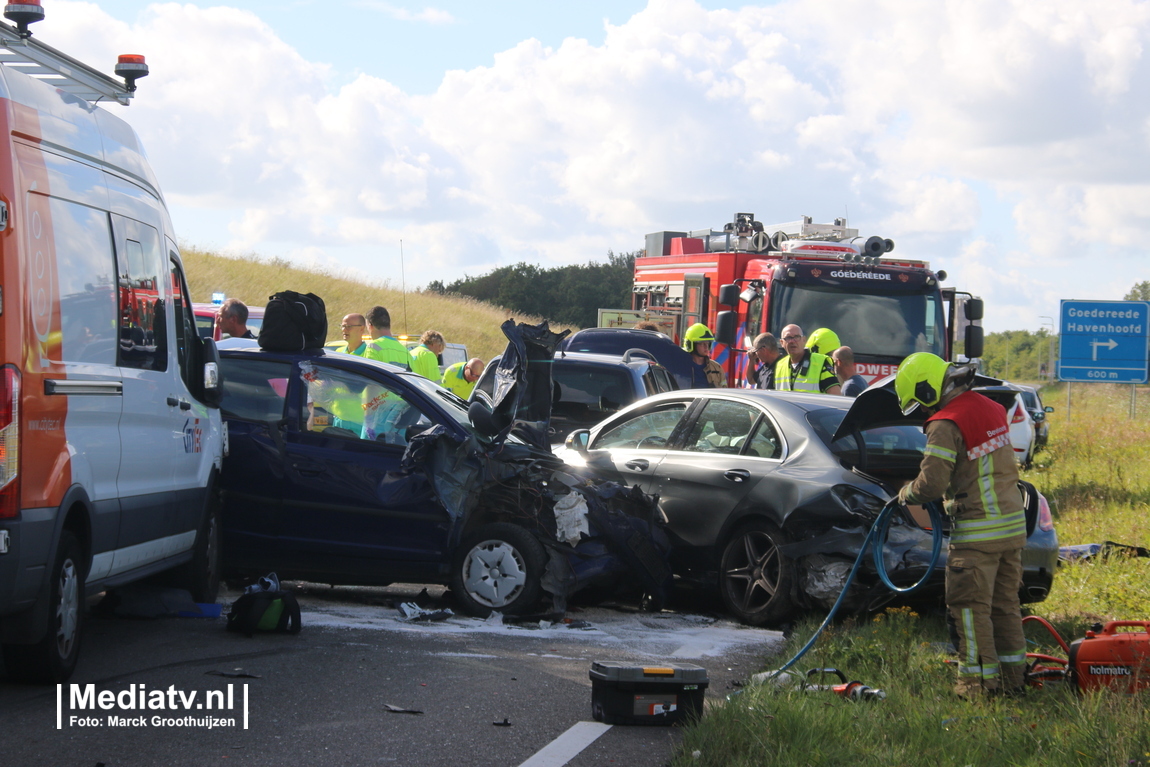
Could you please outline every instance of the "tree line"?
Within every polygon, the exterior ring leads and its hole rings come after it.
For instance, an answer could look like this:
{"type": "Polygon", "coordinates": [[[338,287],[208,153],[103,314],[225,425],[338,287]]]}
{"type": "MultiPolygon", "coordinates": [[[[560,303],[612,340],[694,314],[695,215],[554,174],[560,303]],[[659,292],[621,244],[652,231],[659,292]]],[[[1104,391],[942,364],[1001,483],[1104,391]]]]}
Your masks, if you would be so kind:
{"type": "Polygon", "coordinates": [[[459,294],[508,308],[514,312],[542,317],[552,322],[583,327],[596,326],[599,308],[630,308],[631,293],[636,252],[616,254],[609,250],[606,263],[592,261],[582,265],[563,266],[546,269],[523,262],[511,266],[501,267],[478,277],[467,276],[445,285],[440,279],[430,282],[425,290],[430,292],[459,294]]]}

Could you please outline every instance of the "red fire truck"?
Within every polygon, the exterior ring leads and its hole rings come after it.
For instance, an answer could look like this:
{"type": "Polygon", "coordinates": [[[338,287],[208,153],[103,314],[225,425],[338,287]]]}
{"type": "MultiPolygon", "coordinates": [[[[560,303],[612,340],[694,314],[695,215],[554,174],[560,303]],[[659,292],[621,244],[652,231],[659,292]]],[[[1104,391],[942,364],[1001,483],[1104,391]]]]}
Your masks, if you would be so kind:
{"type": "Polygon", "coordinates": [[[860,373],[870,382],[894,372],[901,360],[915,351],[928,351],[948,359],[981,357],[983,300],[941,284],[947,273],[932,271],[927,262],[890,256],[895,243],[880,237],[863,238],[841,218],[830,224],[815,224],[809,216],[797,221],[765,227],[750,213],[739,213],[721,231],[659,232],[646,235],[646,251],[636,259],[631,309],[599,310],[599,326],[629,327],[642,320],[652,321],[677,342],[688,326],[701,321],[714,331],[717,339],[712,356],[726,369],[730,386],[742,386],[746,368],[746,349],[757,333],[770,332],[778,337],[783,326],[797,323],[808,335],[818,328],[830,328],[854,352],[860,373]]]}

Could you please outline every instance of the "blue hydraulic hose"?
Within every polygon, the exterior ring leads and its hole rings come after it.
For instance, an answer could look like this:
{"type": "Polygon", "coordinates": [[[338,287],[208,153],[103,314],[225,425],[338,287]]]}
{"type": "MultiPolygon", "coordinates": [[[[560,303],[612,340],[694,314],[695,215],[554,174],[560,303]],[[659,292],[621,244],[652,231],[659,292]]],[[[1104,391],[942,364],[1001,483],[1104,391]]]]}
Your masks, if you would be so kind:
{"type": "Polygon", "coordinates": [[[883,558],[883,552],[892,515],[900,507],[896,497],[886,504],[872,525],[857,556],[840,594],[821,625],[797,654],[771,675],[768,679],[773,679],[792,667],[814,644],[825,628],[829,625],[844,600],[870,545],[874,545],[873,554],[874,564],[881,580],[890,590],[903,594],[911,593],[923,585],[933,573],[934,568],[938,561],[941,550],[942,538],[942,522],[941,513],[937,503],[926,504],[931,521],[932,531],[932,555],[925,573],[918,581],[908,587],[900,588],[894,585],[887,572],[883,558]]]}

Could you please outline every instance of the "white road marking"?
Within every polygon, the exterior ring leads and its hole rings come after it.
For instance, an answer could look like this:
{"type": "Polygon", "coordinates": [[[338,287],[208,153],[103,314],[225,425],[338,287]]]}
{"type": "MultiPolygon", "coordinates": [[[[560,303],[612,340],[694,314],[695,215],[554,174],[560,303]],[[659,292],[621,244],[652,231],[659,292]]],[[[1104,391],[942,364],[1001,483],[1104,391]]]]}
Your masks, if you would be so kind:
{"type": "Polygon", "coordinates": [[[597,722],[583,721],[575,724],[561,735],[520,765],[520,767],[562,767],[613,726],[597,722]]]}

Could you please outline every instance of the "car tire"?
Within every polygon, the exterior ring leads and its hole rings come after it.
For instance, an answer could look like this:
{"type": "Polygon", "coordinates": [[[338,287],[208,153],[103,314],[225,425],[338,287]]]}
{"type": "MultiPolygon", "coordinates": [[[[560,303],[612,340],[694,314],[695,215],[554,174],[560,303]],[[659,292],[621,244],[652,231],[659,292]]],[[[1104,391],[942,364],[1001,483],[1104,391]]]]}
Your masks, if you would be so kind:
{"type": "Polygon", "coordinates": [[[64,530],[58,544],[56,557],[49,575],[52,579],[49,588],[48,622],[46,634],[38,643],[30,645],[5,644],[2,649],[9,680],[41,684],[63,683],[72,675],[78,659],[83,631],[85,603],[85,577],[81,545],[72,533],[64,530]]]}
{"type": "Polygon", "coordinates": [[[177,583],[190,592],[193,602],[211,604],[216,602],[220,588],[223,562],[222,557],[220,507],[220,498],[214,482],[209,488],[205,511],[197,534],[191,561],[179,569],[177,583]]]}
{"type": "Polygon", "coordinates": [[[777,549],[790,541],[785,534],[771,522],[759,521],[739,527],[724,547],[720,565],[720,588],[723,601],[729,611],[744,623],[755,626],[783,622],[795,609],[791,594],[796,575],[796,567],[793,560],[782,555],[777,549]]]}
{"type": "Polygon", "coordinates": [[[530,611],[538,602],[542,593],[541,581],[547,558],[542,544],[524,528],[510,523],[494,523],[480,527],[465,536],[457,550],[452,571],[452,591],[465,612],[480,617],[487,617],[493,612],[515,615],[530,611]]]}

